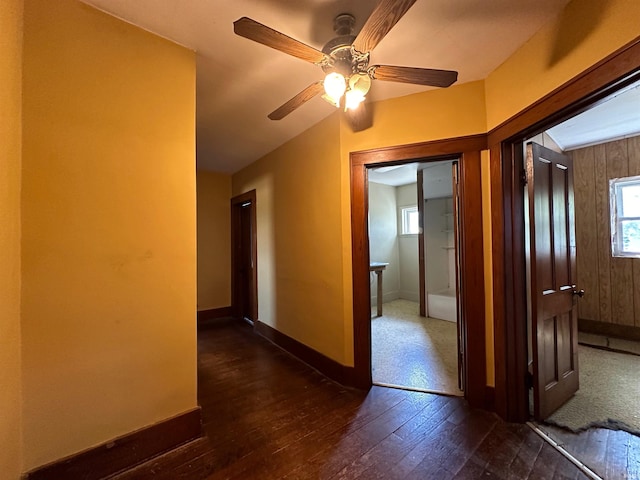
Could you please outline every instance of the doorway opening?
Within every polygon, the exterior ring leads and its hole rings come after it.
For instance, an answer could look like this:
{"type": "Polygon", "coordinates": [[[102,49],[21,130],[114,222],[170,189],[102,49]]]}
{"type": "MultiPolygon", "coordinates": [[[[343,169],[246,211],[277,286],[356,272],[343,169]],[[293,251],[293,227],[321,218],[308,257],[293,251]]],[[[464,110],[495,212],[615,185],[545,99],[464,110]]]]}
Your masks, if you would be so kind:
{"type": "Polygon", "coordinates": [[[372,380],[375,385],[462,396],[462,367],[460,347],[458,310],[457,205],[457,160],[430,161],[368,168],[369,241],[372,318],[371,322],[372,380]]]}
{"type": "MultiPolygon", "coordinates": [[[[525,207],[523,182],[529,178],[525,169],[523,147],[526,141],[591,108],[632,85],[640,79],[640,44],[634,43],[620,50],[563,86],[490,133],[493,207],[495,211],[493,224],[494,258],[493,284],[494,290],[496,377],[496,409],[506,419],[525,422],[529,417],[529,383],[546,386],[540,378],[535,378],[536,370],[545,369],[541,364],[533,365],[533,379],[529,374],[527,320],[527,292],[531,289],[526,272],[526,239],[525,219],[528,214],[525,207]]],[[[601,462],[596,469],[631,464],[637,461],[639,448],[636,436],[607,429],[599,429],[607,438],[598,437],[594,429],[590,429],[576,443],[581,452],[590,451],[589,458],[580,458],[585,462],[601,462]],[[630,435],[620,444],[619,435],[630,435]]],[[[585,287],[585,296],[582,300],[578,295],[571,295],[579,305],[590,294],[585,287]]],[[[530,294],[532,305],[545,289],[530,294]]],[[[599,252],[596,257],[590,256],[586,260],[595,264],[600,261],[599,252]]],[[[584,288],[577,283],[572,291],[578,293],[584,288]]],[[[530,335],[535,340],[540,332],[536,331],[530,335]]],[[[548,379],[559,372],[550,370],[548,379]]],[[[610,255],[610,246],[601,251],[610,255]]],[[[581,366],[578,353],[578,371],[581,366]]],[[[549,221],[556,221],[552,215],[549,221]]],[[[531,264],[538,260],[531,258],[531,264]]]]}
{"type": "Polygon", "coordinates": [[[481,151],[486,149],[486,135],[476,135],[450,139],[351,153],[351,215],[354,335],[354,385],[367,390],[372,384],[372,358],[371,261],[380,261],[370,257],[369,244],[369,199],[368,195],[369,169],[375,167],[386,167],[421,161],[457,161],[459,176],[457,184],[459,201],[458,262],[459,307],[460,343],[458,364],[463,366],[465,374],[462,378],[463,394],[472,407],[492,408],[492,389],[487,388],[487,376],[486,341],[482,208],[481,151]]]}
{"type": "MultiPolygon", "coordinates": [[[[614,478],[624,474],[624,468],[616,470],[615,465],[634,463],[640,455],[640,385],[637,374],[640,369],[640,304],[635,297],[640,278],[640,223],[640,81],[615,93],[594,107],[525,141],[524,157],[528,191],[525,195],[525,249],[527,253],[528,315],[528,360],[533,380],[530,411],[539,429],[598,475],[614,478]],[[554,316],[555,329],[547,333],[539,321],[552,325],[548,308],[541,317],[535,307],[540,304],[540,292],[536,290],[536,269],[557,252],[566,258],[567,309],[572,315],[554,316]],[[557,195],[545,205],[551,205],[553,214],[548,220],[533,217],[542,195],[532,167],[541,155],[548,162],[559,161],[566,166],[568,192],[557,196],[558,187],[550,187],[557,195]],[[536,252],[538,230],[546,224],[566,224],[568,237],[556,236],[546,252],[536,252]],[[624,230],[616,224],[615,203],[617,190],[612,186],[621,182],[626,189],[624,203],[624,230]],[[549,393],[572,377],[574,384],[555,398],[549,393]],[[552,350],[555,356],[551,362],[544,357],[552,350]],[[621,249],[615,249],[617,235],[621,249]]],[[[563,267],[556,260],[548,272],[553,275],[563,267]]]]}
{"type": "Polygon", "coordinates": [[[246,321],[252,325],[258,319],[257,278],[257,246],[256,223],[256,190],[231,198],[231,227],[232,253],[231,257],[232,275],[232,313],[234,318],[246,321]]]}

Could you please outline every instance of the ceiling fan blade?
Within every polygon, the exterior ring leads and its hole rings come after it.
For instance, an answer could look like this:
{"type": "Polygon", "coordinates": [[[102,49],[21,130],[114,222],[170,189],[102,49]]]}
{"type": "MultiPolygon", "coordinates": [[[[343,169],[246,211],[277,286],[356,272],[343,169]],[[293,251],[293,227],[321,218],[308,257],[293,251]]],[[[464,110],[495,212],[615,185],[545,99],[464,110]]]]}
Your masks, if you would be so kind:
{"type": "Polygon", "coordinates": [[[379,80],[414,84],[439,87],[447,87],[453,84],[457,80],[458,72],[454,71],[410,67],[381,65],[377,65],[370,68],[373,78],[379,80]]]}
{"type": "Polygon", "coordinates": [[[416,1],[417,0],[381,0],[377,5],[353,43],[353,47],[361,53],[367,53],[374,49],[377,44],[381,41],[416,1]]]}
{"type": "Polygon", "coordinates": [[[355,110],[347,109],[344,113],[348,124],[353,132],[357,132],[365,130],[369,128],[373,125],[373,115],[372,106],[367,104],[368,102],[364,101],[355,110]]]}
{"type": "Polygon", "coordinates": [[[268,118],[272,120],[280,120],[315,96],[324,91],[323,82],[317,82],[310,85],[277,109],[268,115],[268,118]]]}
{"type": "Polygon", "coordinates": [[[234,22],[234,32],[238,35],[270,47],[303,60],[313,63],[321,63],[329,59],[324,53],[266,26],[247,17],[243,17],[234,22]]]}

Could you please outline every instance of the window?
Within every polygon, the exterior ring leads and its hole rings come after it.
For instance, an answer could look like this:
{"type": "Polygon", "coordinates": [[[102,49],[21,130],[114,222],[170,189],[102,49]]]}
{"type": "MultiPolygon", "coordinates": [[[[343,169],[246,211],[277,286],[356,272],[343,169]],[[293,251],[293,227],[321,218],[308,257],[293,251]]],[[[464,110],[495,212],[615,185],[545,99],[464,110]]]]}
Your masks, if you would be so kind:
{"type": "Polygon", "coordinates": [[[402,207],[401,209],[402,227],[401,231],[402,235],[419,234],[419,216],[417,206],[410,206],[408,207],[402,207]]]}
{"type": "Polygon", "coordinates": [[[635,257],[640,258],[640,176],[610,179],[611,226],[612,255],[616,257],[635,257]]]}

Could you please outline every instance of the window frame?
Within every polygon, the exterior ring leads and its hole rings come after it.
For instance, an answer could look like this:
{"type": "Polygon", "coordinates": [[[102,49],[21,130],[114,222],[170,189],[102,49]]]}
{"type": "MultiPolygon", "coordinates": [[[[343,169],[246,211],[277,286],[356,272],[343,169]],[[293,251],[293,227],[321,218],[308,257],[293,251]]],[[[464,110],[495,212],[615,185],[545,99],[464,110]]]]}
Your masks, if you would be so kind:
{"type": "Polygon", "coordinates": [[[419,216],[417,222],[417,230],[414,232],[406,231],[405,226],[409,226],[410,223],[408,218],[411,213],[416,213],[416,215],[419,215],[418,207],[417,204],[414,205],[399,206],[400,212],[400,236],[407,236],[418,235],[420,232],[419,216]]]}
{"type": "Polygon", "coordinates": [[[610,228],[612,257],[629,258],[640,258],[640,251],[625,251],[623,243],[622,225],[624,221],[640,221],[640,216],[623,216],[622,186],[636,185],[640,187],[640,176],[631,176],[629,177],[614,178],[609,180],[610,214],[610,218],[611,224],[610,228]]]}

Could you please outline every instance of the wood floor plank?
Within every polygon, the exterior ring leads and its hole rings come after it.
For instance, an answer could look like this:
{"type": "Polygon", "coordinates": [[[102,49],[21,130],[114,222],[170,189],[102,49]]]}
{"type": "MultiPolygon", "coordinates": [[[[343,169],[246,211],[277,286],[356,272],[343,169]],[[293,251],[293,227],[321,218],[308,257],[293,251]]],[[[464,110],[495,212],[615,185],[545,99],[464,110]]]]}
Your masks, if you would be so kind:
{"type": "Polygon", "coordinates": [[[361,458],[353,468],[344,471],[341,478],[350,478],[368,480],[387,478],[388,469],[396,470],[395,466],[414,450],[417,445],[426,443],[429,436],[437,427],[442,427],[445,420],[455,411],[464,407],[460,402],[441,396],[438,401],[431,404],[415,417],[416,422],[408,422],[361,458]]]}
{"type": "Polygon", "coordinates": [[[488,452],[489,456],[485,470],[494,473],[504,471],[508,472],[509,468],[519,451],[525,436],[529,434],[526,426],[522,425],[514,426],[510,428],[505,424],[496,425],[496,427],[492,433],[498,437],[498,443],[499,447],[492,452],[488,452]]]}
{"type": "MultiPolygon", "coordinates": [[[[345,388],[335,383],[255,334],[242,324],[220,322],[198,333],[198,391],[206,436],[119,475],[111,480],[289,479],[358,480],[428,478],[449,479],[506,478],[584,478],[575,466],[546,444],[541,447],[539,438],[526,426],[505,423],[492,413],[470,409],[464,399],[374,386],[369,392],[345,388]]],[[[627,448],[621,442],[617,448],[627,448]]]]}
{"type": "Polygon", "coordinates": [[[318,428],[311,431],[299,431],[299,437],[297,441],[289,444],[286,448],[281,448],[273,451],[269,449],[255,450],[246,458],[242,465],[238,464],[220,472],[220,476],[210,478],[247,478],[248,472],[259,469],[266,478],[279,478],[287,473],[291,466],[305,464],[318,453],[315,447],[309,449],[310,445],[331,447],[340,441],[342,437],[376,420],[394,408],[405,400],[399,392],[380,391],[376,389],[350,409],[338,410],[325,417],[325,422],[318,428]]]}
{"type": "MultiPolygon", "coordinates": [[[[410,402],[408,398],[369,423],[343,436],[338,440],[338,444],[342,446],[339,450],[335,450],[335,445],[328,446],[320,451],[306,462],[303,468],[300,468],[294,472],[293,477],[301,479],[324,478],[349,478],[351,477],[338,474],[345,469],[347,473],[358,461],[377,445],[382,442],[395,431],[417,416],[428,403],[424,402],[410,402]]],[[[431,397],[420,395],[423,400],[430,401],[431,397]]]]}
{"type": "Polygon", "coordinates": [[[563,448],[586,465],[596,473],[606,479],[616,479],[627,480],[633,478],[640,478],[639,473],[634,477],[630,475],[633,465],[633,460],[635,456],[637,466],[640,461],[640,437],[624,431],[617,431],[599,428],[594,428],[578,433],[574,433],[558,427],[544,424],[543,428],[546,433],[563,448]]]}
{"type": "Polygon", "coordinates": [[[469,416],[460,423],[439,436],[439,438],[429,444],[429,450],[420,463],[406,478],[410,479],[433,478],[453,478],[464,466],[480,445],[491,432],[497,422],[497,418],[489,414],[483,415],[478,412],[470,412],[469,416]]]}
{"type": "Polygon", "coordinates": [[[626,435],[622,432],[618,431],[610,431],[607,437],[607,441],[605,449],[606,453],[603,466],[596,470],[604,478],[614,480],[626,480],[623,472],[626,472],[629,459],[628,454],[631,450],[629,447],[631,446],[626,435]]]}
{"type": "Polygon", "coordinates": [[[640,478],[640,449],[638,445],[640,444],[640,438],[635,436],[628,436],[627,441],[628,446],[626,472],[628,479],[640,478]]]}

